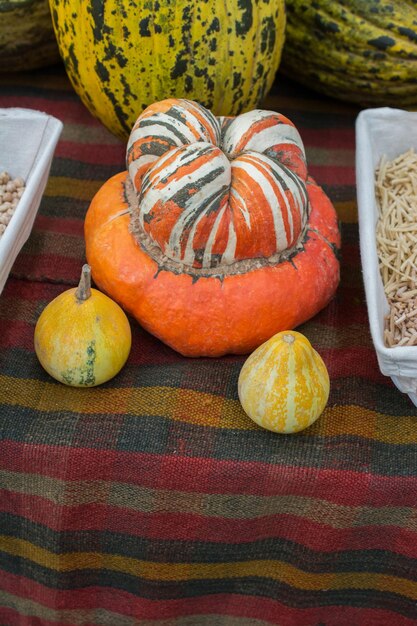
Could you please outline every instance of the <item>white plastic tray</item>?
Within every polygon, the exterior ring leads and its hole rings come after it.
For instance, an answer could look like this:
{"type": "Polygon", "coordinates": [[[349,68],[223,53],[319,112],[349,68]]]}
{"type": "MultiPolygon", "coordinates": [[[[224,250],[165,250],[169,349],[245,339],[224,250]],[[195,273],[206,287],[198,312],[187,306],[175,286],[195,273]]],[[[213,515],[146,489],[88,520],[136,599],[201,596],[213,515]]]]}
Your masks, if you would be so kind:
{"type": "Polygon", "coordinates": [[[15,259],[29,236],[33,225],[48,178],[54,152],[63,127],[62,122],[51,116],[35,110],[19,108],[0,109],[0,171],[7,171],[13,178],[20,177],[25,181],[26,188],[6,229],[0,240],[0,295],[15,259]]]}
{"type": "Polygon", "coordinates": [[[358,209],[360,249],[364,283],[371,334],[381,372],[391,378],[400,391],[408,394],[413,403],[417,406],[417,346],[388,348],[384,344],[383,336],[384,324],[384,317],[389,311],[388,303],[384,292],[382,280],[379,270],[376,243],[376,225],[378,217],[374,183],[375,169],[384,153],[390,160],[413,147],[417,152],[417,112],[408,112],[403,110],[385,107],[362,110],[356,119],[356,178],[358,209]]]}

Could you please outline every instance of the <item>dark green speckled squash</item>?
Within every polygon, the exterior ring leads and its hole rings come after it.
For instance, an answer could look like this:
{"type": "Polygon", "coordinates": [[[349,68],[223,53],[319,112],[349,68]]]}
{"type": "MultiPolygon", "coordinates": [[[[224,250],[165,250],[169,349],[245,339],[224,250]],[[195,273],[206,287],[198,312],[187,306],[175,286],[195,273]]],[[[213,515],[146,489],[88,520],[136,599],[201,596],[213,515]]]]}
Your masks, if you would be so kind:
{"type": "Polygon", "coordinates": [[[366,105],[389,105],[401,107],[417,104],[417,0],[343,0],[336,2],[332,0],[287,0],[287,23],[286,38],[282,64],[283,71],[294,79],[322,92],[341,99],[366,105]]]}

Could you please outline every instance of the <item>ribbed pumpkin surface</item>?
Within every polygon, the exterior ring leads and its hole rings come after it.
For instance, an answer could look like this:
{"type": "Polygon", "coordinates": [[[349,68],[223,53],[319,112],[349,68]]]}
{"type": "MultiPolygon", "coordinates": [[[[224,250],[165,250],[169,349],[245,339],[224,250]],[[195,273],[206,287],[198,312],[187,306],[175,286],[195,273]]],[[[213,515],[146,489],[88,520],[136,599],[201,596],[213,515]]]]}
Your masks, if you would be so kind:
{"type": "Polygon", "coordinates": [[[417,102],[417,4],[410,0],[344,0],[337,2],[330,0],[316,0],[312,3],[305,0],[287,0],[287,21],[286,40],[282,65],[284,72],[296,80],[335,97],[365,104],[391,104],[399,107],[417,102]]]}
{"type": "Polygon", "coordinates": [[[112,131],[122,137],[127,137],[140,112],[153,102],[172,96],[189,98],[198,101],[219,115],[233,115],[255,107],[269,90],[279,64],[284,37],[285,16],[283,0],[215,0],[211,2],[196,0],[158,0],[121,2],[114,0],[87,2],[80,0],[50,0],[52,16],[61,53],[69,76],[75,89],[88,109],[112,131]]]}
{"type": "Polygon", "coordinates": [[[295,246],[307,222],[308,202],[306,187],[307,169],[302,141],[294,125],[283,115],[269,111],[255,110],[230,119],[215,118],[208,110],[194,102],[170,99],[151,105],[137,120],[129,139],[127,153],[127,166],[137,193],[139,229],[144,231],[170,260],[196,268],[209,268],[227,265],[247,259],[266,258],[295,246]]]}
{"type": "Polygon", "coordinates": [[[34,69],[58,62],[60,58],[51,18],[48,0],[0,0],[0,72],[10,72],[34,69]]]}

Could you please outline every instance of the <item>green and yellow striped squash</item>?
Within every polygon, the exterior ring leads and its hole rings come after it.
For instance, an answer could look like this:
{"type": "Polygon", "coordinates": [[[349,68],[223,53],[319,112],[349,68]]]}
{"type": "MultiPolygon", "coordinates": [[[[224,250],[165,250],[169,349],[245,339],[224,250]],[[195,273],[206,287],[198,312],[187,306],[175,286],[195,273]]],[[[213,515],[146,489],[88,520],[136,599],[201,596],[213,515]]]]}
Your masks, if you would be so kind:
{"type": "Polygon", "coordinates": [[[182,97],[197,101],[218,115],[235,115],[257,107],[270,88],[280,61],[285,31],[285,0],[132,0],[123,3],[118,0],[96,0],[92,3],[81,0],[49,0],[59,48],[72,84],[87,108],[114,134],[126,139],[140,113],[153,102],[172,97],[182,97]]]}
{"type": "Polygon", "coordinates": [[[49,7],[48,0],[0,0],[0,72],[10,72],[34,69],[59,62],[60,56],[53,28],[49,7]]]}
{"type": "Polygon", "coordinates": [[[287,20],[286,41],[283,53],[282,70],[296,80],[328,95],[364,105],[386,104],[400,107],[417,103],[417,3],[412,0],[344,0],[336,2],[332,0],[287,0],[287,20]]]}

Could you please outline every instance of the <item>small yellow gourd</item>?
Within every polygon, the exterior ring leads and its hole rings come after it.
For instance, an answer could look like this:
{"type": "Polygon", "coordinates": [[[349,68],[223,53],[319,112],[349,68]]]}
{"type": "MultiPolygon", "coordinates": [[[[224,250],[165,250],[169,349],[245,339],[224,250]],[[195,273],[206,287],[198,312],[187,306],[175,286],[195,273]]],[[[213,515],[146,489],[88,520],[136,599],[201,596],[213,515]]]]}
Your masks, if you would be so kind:
{"type": "Polygon", "coordinates": [[[295,331],[285,331],[277,334],[254,351],[245,362],[240,373],[238,383],[238,392],[240,401],[244,410],[251,419],[264,428],[280,433],[292,433],[300,431],[311,425],[322,413],[328,400],[330,385],[328,371],[322,359],[305,336],[295,331]]]}
{"type": "Polygon", "coordinates": [[[36,354],[42,366],[53,378],[67,385],[79,387],[89,387],[98,385],[109,380],[119,372],[128,358],[131,347],[131,331],[129,322],[124,312],[119,305],[98,290],[91,288],[91,270],[87,264],[82,267],[82,274],[78,288],[66,290],[48,304],[41,314],[35,327],[34,340],[36,354]]]}

